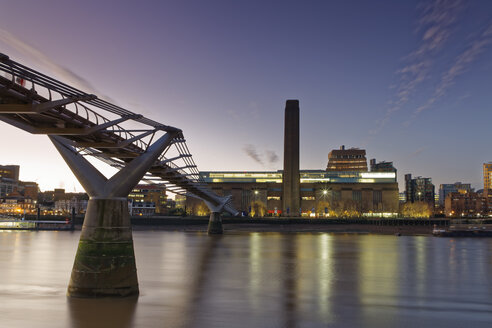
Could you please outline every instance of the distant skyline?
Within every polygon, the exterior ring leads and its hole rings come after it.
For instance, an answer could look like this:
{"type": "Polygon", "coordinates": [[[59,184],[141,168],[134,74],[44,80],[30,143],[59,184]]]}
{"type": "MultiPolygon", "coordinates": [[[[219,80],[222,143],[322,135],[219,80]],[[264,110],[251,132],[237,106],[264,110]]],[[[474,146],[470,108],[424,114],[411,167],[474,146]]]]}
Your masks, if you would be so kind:
{"type": "MultiPolygon", "coordinates": [[[[431,177],[435,185],[459,181],[472,184],[475,189],[482,189],[482,163],[492,161],[490,125],[492,118],[492,1],[465,1],[456,0],[420,1],[162,1],[157,3],[136,1],[101,2],[89,0],[82,2],[17,0],[8,4],[0,13],[0,51],[14,60],[157,121],[182,128],[199,170],[282,170],[284,108],[286,99],[300,99],[300,121],[301,169],[326,169],[328,152],[342,145],[367,149],[367,159],[392,161],[397,169],[400,192],[404,187],[404,175],[431,177]]],[[[37,182],[43,190],[62,187],[70,191],[83,190],[46,136],[33,135],[0,122],[1,153],[0,165],[16,164],[21,166],[20,179],[37,182]]]]}

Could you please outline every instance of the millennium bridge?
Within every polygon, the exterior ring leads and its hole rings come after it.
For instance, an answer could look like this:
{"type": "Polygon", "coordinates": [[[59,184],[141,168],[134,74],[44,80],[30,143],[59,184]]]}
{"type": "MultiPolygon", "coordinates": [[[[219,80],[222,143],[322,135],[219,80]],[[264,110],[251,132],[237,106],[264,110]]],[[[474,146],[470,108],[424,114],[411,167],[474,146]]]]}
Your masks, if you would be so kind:
{"type": "Polygon", "coordinates": [[[127,197],[131,191],[140,181],[165,184],[167,190],[173,193],[203,200],[211,212],[208,229],[208,234],[219,234],[223,232],[220,213],[224,211],[236,216],[237,212],[230,204],[230,197],[221,197],[214,193],[200,177],[198,170],[181,129],[160,123],[106,101],[93,94],[89,94],[12,60],[6,55],[0,53],[0,120],[32,134],[47,135],[90,197],[81,233],[67,294],[74,297],[126,296],[137,295],[139,291],[127,197]],[[93,157],[119,170],[109,180],[90,162],[93,157]]]}

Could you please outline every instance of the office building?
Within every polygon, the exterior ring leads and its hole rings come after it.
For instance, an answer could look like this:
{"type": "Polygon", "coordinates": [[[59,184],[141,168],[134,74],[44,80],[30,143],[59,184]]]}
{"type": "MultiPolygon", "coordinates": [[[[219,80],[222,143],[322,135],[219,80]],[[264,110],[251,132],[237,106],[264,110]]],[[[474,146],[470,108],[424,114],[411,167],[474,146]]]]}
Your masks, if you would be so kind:
{"type": "Polygon", "coordinates": [[[492,190],[492,162],[488,162],[483,164],[483,174],[484,192],[486,192],[488,190],[492,190]]]}
{"type": "Polygon", "coordinates": [[[19,175],[20,167],[17,165],[0,165],[0,197],[5,197],[17,190],[19,185],[19,175]]]}
{"type": "Polygon", "coordinates": [[[481,194],[473,192],[468,192],[464,193],[460,192],[449,192],[445,200],[445,211],[446,217],[479,217],[487,215],[487,207],[486,198],[481,195],[481,194]]]}
{"type": "Polygon", "coordinates": [[[441,184],[439,188],[439,204],[440,206],[444,206],[445,200],[448,194],[453,192],[457,193],[456,192],[464,194],[466,193],[473,192],[473,188],[471,188],[471,184],[467,183],[456,182],[453,184],[441,184]]]}
{"type": "Polygon", "coordinates": [[[0,198],[5,197],[15,191],[18,187],[18,182],[12,179],[0,177],[0,198]]]}
{"type": "Polygon", "coordinates": [[[128,196],[128,200],[130,201],[130,211],[131,215],[146,215],[163,214],[167,214],[168,211],[167,206],[167,199],[165,185],[163,184],[141,184],[136,186],[128,196]]]}
{"type": "Polygon", "coordinates": [[[434,209],[435,205],[435,188],[433,184],[431,178],[426,178],[420,177],[412,178],[412,174],[405,174],[405,187],[406,201],[407,203],[422,202],[429,203],[430,209],[434,209]]]}
{"type": "Polygon", "coordinates": [[[22,194],[25,197],[37,201],[38,197],[39,189],[38,185],[36,182],[32,182],[20,181],[19,184],[19,190],[22,194]]]}
{"type": "Polygon", "coordinates": [[[19,180],[19,176],[20,166],[18,165],[0,165],[0,178],[5,178],[10,179],[16,182],[20,181],[19,180]]]}
{"type": "Polygon", "coordinates": [[[489,163],[483,163],[483,182],[484,186],[483,191],[483,195],[486,199],[488,209],[492,209],[492,162],[487,162],[489,163]]]}

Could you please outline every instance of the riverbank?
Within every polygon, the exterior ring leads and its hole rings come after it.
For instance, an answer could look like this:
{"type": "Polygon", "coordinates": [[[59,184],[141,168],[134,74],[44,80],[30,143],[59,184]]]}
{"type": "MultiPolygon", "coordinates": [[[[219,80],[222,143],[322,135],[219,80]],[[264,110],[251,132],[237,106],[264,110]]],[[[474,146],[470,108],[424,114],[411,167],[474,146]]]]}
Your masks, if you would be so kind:
{"type": "MultiPolygon", "coordinates": [[[[438,218],[424,219],[400,219],[360,218],[356,219],[328,218],[251,218],[223,217],[223,226],[225,233],[244,232],[284,232],[288,233],[305,232],[353,233],[362,234],[421,235],[431,235],[434,226],[443,229],[447,228],[450,220],[438,218]]],[[[187,217],[153,216],[149,217],[135,216],[131,218],[133,230],[138,231],[172,231],[195,232],[206,232],[208,227],[208,217],[187,217]]],[[[83,216],[77,216],[74,221],[76,230],[80,230],[83,222],[83,216]]]]}
{"type": "MultiPolygon", "coordinates": [[[[432,235],[432,231],[433,227],[429,226],[379,226],[364,224],[273,224],[240,223],[223,223],[224,233],[247,232],[261,232],[304,233],[319,233],[323,232],[334,233],[374,234],[405,235],[432,235]]],[[[133,225],[133,231],[171,231],[194,232],[207,232],[207,224],[179,225],[169,225],[159,225],[151,226],[133,225]]]]}
{"type": "MultiPolygon", "coordinates": [[[[311,232],[315,233],[322,232],[336,233],[381,234],[418,235],[431,235],[434,226],[444,228],[449,224],[449,220],[443,219],[337,219],[318,218],[316,219],[306,218],[226,218],[223,219],[223,226],[225,233],[244,232],[286,232],[290,233],[303,232],[311,232]]],[[[208,218],[189,217],[183,218],[176,218],[132,218],[132,223],[133,229],[137,231],[148,230],[180,231],[201,232],[207,232],[208,218]]]]}

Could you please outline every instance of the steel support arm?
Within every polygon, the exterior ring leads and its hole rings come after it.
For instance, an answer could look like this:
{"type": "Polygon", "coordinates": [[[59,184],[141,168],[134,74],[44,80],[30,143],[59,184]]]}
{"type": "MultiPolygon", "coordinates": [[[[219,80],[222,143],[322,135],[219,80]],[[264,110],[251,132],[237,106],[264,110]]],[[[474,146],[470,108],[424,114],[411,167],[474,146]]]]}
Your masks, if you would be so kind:
{"type": "Polygon", "coordinates": [[[69,166],[88,194],[92,197],[105,197],[109,198],[120,197],[126,197],[154,163],[165,149],[170,143],[176,133],[170,133],[168,132],[152,144],[147,151],[134,159],[108,180],[89,162],[82,155],[78,154],[68,141],[61,137],[54,136],[50,136],[51,140],[69,166]]]}

